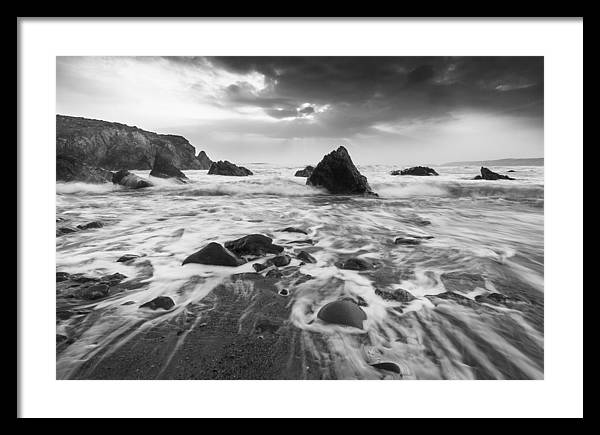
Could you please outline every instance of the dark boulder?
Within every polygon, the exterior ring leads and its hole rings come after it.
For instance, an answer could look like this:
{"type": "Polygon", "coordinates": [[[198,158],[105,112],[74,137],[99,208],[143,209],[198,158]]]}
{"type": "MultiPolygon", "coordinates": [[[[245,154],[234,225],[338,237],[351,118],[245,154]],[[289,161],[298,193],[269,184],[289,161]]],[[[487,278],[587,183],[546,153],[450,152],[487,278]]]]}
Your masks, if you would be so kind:
{"type": "Polygon", "coordinates": [[[275,268],[273,268],[266,273],[265,277],[268,278],[281,278],[283,275],[281,271],[275,268]]]}
{"type": "Polygon", "coordinates": [[[499,174],[492,171],[487,168],[483,167],[482,166],[480,170],[481,174],[473,178],[474,179],[495,180],[513,180],[515,179],[508,176],[499,174]]]}
{"type": "Polygon", "coordinates": [[[305,262],[306,263],[316,263],[316,259],[310,254],[305,251],[301,251],[297,254],[297,258],[300,260],[305,262]]]}
{"type": "Polygon", "coordinates": [[[160,296],[148,302],[141,305],[140,308],[147,308],[153,310],[161,309],[165,310],[169,310],[175,306],[174,301],[170,297],[164,296],[160,296]]]}
{"type": "Polygon", "coordinates": [[[516,172],[517,171],[510,169],[512,170],[507,170],[507,172],[512,173],[516,172]]]}
{"type": "Polygon", "coordinates": [[[366,313],[361,309],[357,303],[349,299],[343,299],[327,304],[319,310],[317,317],[325,322],[342,325],[355,327],[361,329],[363,328],[363,323],[367,318],[366,313]]]}
{"type": "Polygon", "coordinates": [[[228,161],[220,161],[216,162],[213,162],[208,170],[208,174],[213,175],[240,176],[245,176],[254,175],[251,171],[244,167],[238,166],[228,161]]]}
{"type": "Polygon", "coordinates": [[[368,270],[373,268],[372,264],[366,260],[359,258],[353,257],[341,262],[336,264],[338,268],[349,270],[368,270]]]}
{"type": "Polygon", "coordinates": [[[440,175],[433,169],[428,167],[417,166],[398,171],[396,170],[389,173],[392,175],[403,175],[424,176],[436,176],[440,175]]]}
{"type": "Polygon", "coordinates": [[[153,184],[147,180],[132,173],[126,170],[121,170],[113,174],[112,181],[114,184],[118,184],[134,189],[144,188],[153,186],[153,184]]]}
{"type": "Polygon", "coordinates": [[[269,265],[272,265],[277,267],[281,267],[285,266],[289,264],[291,260],[290,256],[284,254],[282,255],[278,255],[270,259],[265,262],[269,265]]]}
{"type": "Polygon", "coordinates": [[[308,178],[306,184],[312,186],[319,187],[323,187],[332,194],[364,194],[378,196],[371,189],[365,176],[361,175],[353,163],[345,147],[341,146],[338,149],[324,156],[320,163],[316,167],[308,178]]]}
{"type": "Polygon", "coordinates": [[[66,234],[73,233],[78,231],[78,229],[71,227],[67,226],[63,226],[56,229],[56,236],[60,236],[66,234]]]}
{"type": "Polygon", "coordinates": [[[260,234],[253,234],[231,241],[225,242],[224,246],[233,253],[238,256],[255,256],[260,257],[269,254],[278,254],[283,251],[284,247],[273,244],[271,238],[260,234]]]}
{"type": "Polygon", "coordinates": [[[102,223],[98,221],[93,221],[95,222],[90,222],[85,224],[77,225],[77,229],[78,228],[82,230],[89,229],[93,229],[102,228],[103,226],[103,224],[102,223]]]}
{"type": "Polygon", "coordinates": [[[56,282],[60,282],[68,280],[70,276],[70,274],[65,272],[56,272],[56,282]]]}
{"type": "Polygon", "coordinates": [[[304,169],[296,171],[297,172],[293,175],[296,177],[310,177],[313,171],[314,171],[314,167],[309,165],[310,166],[306,166],[304,169]]]}
{"type": "Polygon", "coordinates": [[[211,265],[228,266],[235,267],[245,263],[243,259],[239,258],[233,253],[218,243],[212,242],[205,247],[193,254],[189,256],[183,261],[182,265],[189,263],[211,265]]]}
{"type": "Polygon", "coordinates": [[[102,168],[91,166],[72,156],[64,155],[57,155],[56,160],[56,181],[73,182],[81,182],[97,184],[111,182],[113,174],[111,171],[102,168]]]}
{"type": "Polygon", "coordinates": [[[197,162],[198,160],[199,166],[198,170],[199,169],[205,170],[209,169],[213,162],[207,155],[204,151],[200,151],[196,157],[197,162]]]}
{"type": "Polygon", "coordinates": [[[168,179],[169,178],[174,178],[182,182],[186,182],[188,179],[184,173],[174,166],[170,159],[166,156],[162,154],[157,154],[154,160],[153,167],[149,175],[155,177],[168,179]]]}
{"type": "Polygon", "coordinates": [[[260,272],[269,267],[269,266],[265,264],[255,263],[251,266],[253,266],[253,268],[256,272],[260,272]]]}

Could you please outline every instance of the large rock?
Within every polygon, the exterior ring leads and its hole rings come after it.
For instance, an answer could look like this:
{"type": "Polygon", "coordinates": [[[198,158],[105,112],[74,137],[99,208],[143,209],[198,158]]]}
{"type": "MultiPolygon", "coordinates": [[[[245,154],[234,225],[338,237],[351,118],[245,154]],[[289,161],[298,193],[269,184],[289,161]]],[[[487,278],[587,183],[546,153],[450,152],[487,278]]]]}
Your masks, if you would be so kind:
{"type": "Polygon", "coordinates": [[[356,302],[348,299],[342,299],[328,304],[321,308],[317,315],[318,318],[328,323],[336,324],[355,327],[361,329],[363,328],[363,323],[367,318],[366,314],[359,306],[356,302]]]}
{"type": "Polygon", "coordinates": [[[338,149],[326,155],[316,167],[310,176],[307,180],[306,184],[312,186],[323,187],[333,194],[364,194],[378,196],[371,189],[365,176],[361,175],[353,163],[345,147],[341,146],[338,149]]]}
{"type": "Polygon", "coordinates": [[[113,174],[112,181],[114,184],[118,184],[134,189],[144,188],[153,186],[153,184],[147,180],[134,174],[133,174],[126,170],[121,170],[113,174]]]}
{"type": "Polygon", "coordinates": [[[95,183],[104,183],[111,182],[113,174],[111,171],[101,168],[88,165],[84,163],[80,160],[72,156],[64,155],[57,155],[56,160],[56,181],[95,183]]]}
{"type": "Polygon", "coordinates": [[[310,176],[314,170],[314,167],[309,165],[310,166],[306,166],[304,169],[296,171],[295,176],[298,177],[310,177],[310,176]]]}
{"type": "Polygon", "coordinates": [[[251,171],[244,167],[238,166],[228,161],[220,161],[212,163],[207,174],[214,175],[239,176],[245,176],[254,175],[251,171]]]}
{"type": "Polygon", "coordinates": [[[201,169],[205,170],[209,169],[213,162],[207,155],[204,151],[200,151],[196,157],[196,159],[199,163],[200,167],[197,169],[201,169]]]}
{"type": "Polygon", "coordinates": [[[481,175],[477,175],[477,176],[473,178],[476,180],[482,179],[487,180],[498,180],[502,179],[509,180],[513,180],[515,179],[508,176],[499,174],[492,171],[487,168],[483,167],[480,168],[481,175]]]}
{"type": "Polygon", "coordinates": [[[201,164],[195,155],[195,148],[183,136],[159,134],[143,130],[139,128],[113,122],[75,117],[56,115],[56,145],[57,155],[65,155],[73,157],[90,166],[106,168],[112,170],[124,169],[133,170],[151,170],[156,153],[161,153],[168,157],[173,165],[183,170],[190,169],[201,169],[201,164]]]}
{"type": "Polygon", "coordinates": [[[162,154],[157,154],[155,158],[152,170],[150,173],[150,176],[167,179],[170,178],[174,178],[180,181],[184,182],[188,180],[187,176],[176,167],[172,163],[168,157],[162,154]]]}
{"type": "Polygon", "coordinates": [[[392,175],[403,175],[424,176],[436,176],[440,175],[433,169],[428,167],[417,166],[398,171],[396,170],[389,173],[392,175]]]}
{"type": "Polygon", "coordinates": [[[183,261],[182,265],[189,263],[203,264],[208,265],[228,266],[235,267],[244,264],[246,261],[238,257],[232,252],[216,242],[211,242],[205,247],[193,254],[189,256],[183,261]]]}
{"type": "Polygon", "coordinates": [[[260,257],[269,254],[278,254],[283,251],[284,247],[273,244],[271,238],[260,234],[252,234],[235,240],[226,242],[223,246],[238,256],[253,256],[260,257]]]}

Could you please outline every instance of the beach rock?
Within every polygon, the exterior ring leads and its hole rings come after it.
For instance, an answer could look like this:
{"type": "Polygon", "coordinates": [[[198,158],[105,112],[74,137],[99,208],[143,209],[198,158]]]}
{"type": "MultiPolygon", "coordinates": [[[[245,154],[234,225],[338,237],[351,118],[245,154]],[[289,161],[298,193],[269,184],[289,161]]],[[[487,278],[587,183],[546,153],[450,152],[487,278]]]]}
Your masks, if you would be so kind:
{"type": "Polygon", "coordinates": [[[269,266],[265,264],[255,263],[251,266],[253,266],[253,268],[256,272],[260,272],[269,267],[269,266]]]}
{"type": "Polygon", "coordinates": [[[140,177],[125,170],[121,170],[113,174],[112,181],[115,184],[119,184],[133,189],[137,189],[149,187],[154,186],[151,182],[140,177]]]}
{"type": "Polygon", "coordinates": [[[162,154],[157,154],[154,160],[153,167],[149,175],[155,177],[167,179],[172,178],[182,182],[186,182],[188,180],[187,176],[176,167],[172,163],[168,157],[162,154]]]}
{"type": "Polygon", "coordinates": [[[297,258],[302,261],[306,263],[316,263],[317,261],[313,256],[305,251],[301,251],[297,254],[297,258]]]}
{"type": "Polygon", "coordinates": [[[281,278],[283,275],[281,271],[275,268],[273,268],[266,273],[265,277],[268,278],[281,278]]]}
{"type": "Polygon", "coordinates": [[[480,170],[481,174],[473,178],[474,179],[495,180],[503,180],[501,179],[509,180],[513,180],[515,179],[508,176],[499,174],[492,171],[487,168],[483,167],[482,166],[480,170]]]}
{"type": "Polygon", "coordinates": [[[271,238],[260,234],[252,234],[232,241],[225,242],[224,246],[229,250],[239,257],[244,256],[255,256],[260,257],[269,254],[278,254],[283,251],[284,247],[273,244],[271,238]]]}
{"type": "Polygon", "coordinates": [[[189,256],[183,261],[182,265],[190,263],[225,266],[235,267],[245,263],[245,260],[239,258],[232,252],[218,243],[212,242],[205,247],[193,254],[189,256]]]}
{"type": "Polygon", "coordinates": [[[92,166],[84,163],[79,159],[75,157],[67,155],[56,155],[56,181],[73,182],[81,182],[98,184],[111,182],[113,173],[111,171],[101,168],[92,166]]]}
{"type": "Polygon", "coordinates": [[[173,165],[182,170],[193,169],[201,169],[201,163],[195,156],[196,149],[182,136],[166,134],[159,134],[143,130],[135,126],[130,126],[114,122],[76,117],[56,115],[56,154],[74,157],[86,165],[113,170],[125,169],[130,170],[150,170],[157,153],[165,155],[173,165]]]}
{"type": "Polygon", "coordinates": [[[297,172],[293,175],[296,177],[310,177],[313,171],[314,171],[314,167],[309,165],[310,166],[306,166],[304,169],[296,171],[297,172]]]}
{"type": "Polygon", "coordinates": [[[394,240],[394,244],[401,245],[419,245],[421,242],[421,240],[417,238],[409,237],[399,237],[394,240]]]}
{"type": "Polygon", "coordinates": [[[85,224],[77,225],[77,228],[82,229],[80,230],[93,229],[101,228],[104,226],[101,222],[97,221],[93,221],[95,222],[90,222],[85,224]]]}
{"type": "Polygon", "coordinates": [[[165,310],[169,310],[175,306],[174,301],[170,297],[164,296],[160,296],[148,302],[141,305],[140,308],[147,308],[153,310],[161,309],[165,310]]]}
{"type": "Polygon", "coordinates": [[[397,364],[393,362],[381,362],[379,363],[369,364],[376,369],[388,371],[396,373],[401,374],[401,369],[398,364],[397,364]]]}
{"type": "Polygon", "coordinates": [[[361,194],[378,196],[371,189],[365,176],[361,175],[353,163],[345,147],[341,146],[338,149],[324,156],[320,163],[316,167],[308,178],[306,184],[312,186],[323,187],[332,194],[361,194]]]}
{"type": "Polygon", "coordinates": [[[213,162],[207,155],[204,151],[200,151],[196,157],[197,162],[198,160],[199,166],[197,169],[199,169],[205,170],[209,169],[213,162]]]}
{"type": "Polygon", "coordinates": [[[507,170],[507,172],[512,173],[517,172],[515,170],[509,169],[511,170],[507,170]]]}
{"type": "Polygon", "coordinates": [[[396,289],[392,291],[388,291],[384,290],[376,289],[375,294],[385,300],[392,300],[400,302],[405,303],[409,302],[415,299],[415,298],[411,293],[406,290],[402,289],[396,289]]]}
{"type": "Polygon", "coordinates": [[[424,176],[436,176],[440,175],[433,169],[428,167],[417,166],[401,170],[395,170],[389,173],[392,175],[403,175],[424,176]]]}
{"type": "Polygon", "coordinates": [[[123,256],[119,257],[120,258],[115,261],[117,262],[128,262],[140,257],[139,255],[135,254],[124,254],[123,256]]]}
{"type": "Polygon", "coordinates": [[[70,276],[70,274],[65,272],[56,272],[56,282],[60,282],[68,280],[70,276]]]}
{"type": "Polygon", "coordinates": [[[84,299],[90,300],[94,300],[98,299],[103,298],[109,295],[109,291],[110,287],[108,284],[102,283],[82,287],[78,293],[78,296],[84,299]]]}
{"type": "Polygon", "coordinates": [[[57,228],[56,232],[56,236],[60,236],[66,234],[73,233],[78,231],[78,229],[72,227],[66,226],[61,227],[57,228]]]}
{"type": "Polygon", "coordinates": [[[349,299],[344,299],[329,303],[322,307],[318,312],[317,317],[325,322],[342,325],[355,327],[361,329],[363,328],[363,321],[367,319],[366,313],[361,309],[357,303],[349,299]]]}
{"type": "Polygon", "coordinates": [[[503,304],[507,302],[510,298],[500,293],[488,293],[490,294],[482,295],[478,295],[475,297],[475,301],[479,303],[484,303],[503,304]]]}
{"type": "Polygon", "coordinates": [[[251,171],[244,167],[238,166],[228,161],[220,161],[216,162],[213,162],[208,170],[208,174],[213,175],[240,176],[245,176],[254,175],[251,171]]]}
{"type": "Polygon", "coordinates": [[[285,266],[289,264],[291,260],[290,256],[284,254],[282,255],[278,255],[268,260],[267,260],[266,264],[273,265],[277,267],[281,267],[285,266]]]}
{"type": "Polygon", "coordinates": [[[338,268],[349,270],[367,270],[373,268],[372,264],[366,260],[359,258],[354,257],[343,261],[336,264],[338,268]]]}
{"type": "Polygon", "coordinates": [[[285,232],[301,233],[306,235],[309,234],[305,231],[301,229],[293,227],[287,227],[278,231],[285,232]]]}

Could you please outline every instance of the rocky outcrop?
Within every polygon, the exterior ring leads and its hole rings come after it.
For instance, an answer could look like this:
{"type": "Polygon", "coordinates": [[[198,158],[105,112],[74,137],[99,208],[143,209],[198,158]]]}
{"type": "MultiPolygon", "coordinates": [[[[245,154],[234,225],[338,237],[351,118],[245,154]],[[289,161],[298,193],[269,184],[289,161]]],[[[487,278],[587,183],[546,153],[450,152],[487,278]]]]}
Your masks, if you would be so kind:
{"type": "Polygon", "coordinates": [[[306,166],[304,169],[296,171],[295,175],[293,176],[300,177],[310,177],[310,176],[314,170],[314,167],[309,165],[310,166],[306,166]]]}
{"type": "Polygon", "coordinates": [[[73,182],[98,183],[104,183],[111,182],[113,174],[111,171],[101,168],[88,165],[84,163],[80,160],[74,157],[65,155],[57,155],[56,160],[56,181],[73,182]]]}
{"type": "Polygon", "coordinates": [[[131,170],[148,170],[152,168],[155,156],[160,153],[168,157],[172,164],[181,169],[201,169],[201,162],[196,158],[195,149],[183,136],[160,134],[143,130],[137,127],[113,122],[69,116],[57,115],[56,120],[56,154],[73,157],[90,166],[106,168],[110,170],[126,169],[131,170]]]}
{"type": "Polygon", "coordinates": [[[113,174],[112,181],[114,184],[118,184],[134,189],[149,187],[153,186],[153,184],[147,180],[134,174],[133,174],[126,170],[121,170],[113,174]]]}
{"type": "Polygon", "coordinates": [[[238,166],[228,161],[220,161],[212,163],[207,174],[214,175],[239,176],[245,176],[254,175],[251,171],[244,167],[238,166]]]}
{"type": "Polygon", "coordinates": [[[440,175],[433,169],[428,167],[417,166],[401,170],[395,170],[389,173],[392,175],[403,175],[424,176],[436,176],[440,175]]]}
{"type": "Polygon", "coordinates": [[[173,178],[182,182],[186,182],[188,180],[187,176],[171,163],[170,159],[166,156],[162,154],[158,154],[155,158],[152,170],[150,173],[150,176],[167,179],[169,178],[173,178]]]}
{"type": "Polygon", "coordinates": [[[196,159],[199,163],[200,166],[196,169],[200,169],[205,170],[209,169],[213,162],[207,155],[204,151],[200,151],[196,157],[196,159]]]}
{"type": "Polygon", "coordinates": [[[211,242],[205,247],[193,254],[189,256],[183,261],[182,265],[190,263],[235,267],[245,263],[245,261],[237,256],[232,252],[216,242],[211,242]]]}
{"type": "Polygon", "coordinates": [[[333,151],[325,156],[312,172],[306,183],[307,185],[319,187],[323,187],[332,194],[356,194],[371,195],[378,196],[371,189],[365,176],[361,175],[353,163],[345,147],[340,146],[337,150],[333,151]]]}
{"type": "Polygon", "coordinates": [[[478,175],[472,179],[477,180],[483,179],[486,180],[499,180],[503,179],[508,180],[513,180],[515,179],[508,176],[499,174],[492,171],[487,168],[483,167],[480,168],[481,175],[478,175]]]}

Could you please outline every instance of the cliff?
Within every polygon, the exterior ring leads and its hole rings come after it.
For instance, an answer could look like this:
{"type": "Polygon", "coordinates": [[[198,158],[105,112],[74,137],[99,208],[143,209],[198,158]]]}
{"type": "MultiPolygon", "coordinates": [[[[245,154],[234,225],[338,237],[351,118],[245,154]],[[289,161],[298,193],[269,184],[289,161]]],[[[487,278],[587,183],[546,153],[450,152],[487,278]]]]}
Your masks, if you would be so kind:
{"type": "Polygon", "coordinates": [[[56,120],[56,148],[57,156],[68,156],[73,157],[88,165],[113,170],[127,169],[132,170],[145,170],[153,167],[155,157],[158,153],[169,158],[174,166],[180,169],[203,169],[203,162],[196,158],[194,147],[183,136],[158,134],[140,129],[136,127],[113,122],[76,117],[57,115],[56,120]]]}

